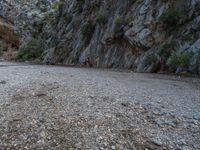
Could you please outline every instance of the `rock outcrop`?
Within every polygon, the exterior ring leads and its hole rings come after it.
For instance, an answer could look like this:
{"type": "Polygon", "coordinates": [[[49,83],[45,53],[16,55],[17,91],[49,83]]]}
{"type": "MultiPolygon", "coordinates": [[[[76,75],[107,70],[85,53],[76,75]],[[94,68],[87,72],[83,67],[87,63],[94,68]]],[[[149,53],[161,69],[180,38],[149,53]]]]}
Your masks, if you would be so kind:
{"type": "Polygon", "coordinates": [[[5,41],[11,44],[16,47],[19,47],[20,45],[20,38],[14,31],[14,25],[9,22],[5,21],[3,17],[2,19],[0,16],[0,38],[1,38],[5,41]]]}
{"type": "MultiPolygon", "coordinates": [[[[30,35],[36,38],[40,38],[45,39],[48,48],[45,53],[44,63],[57,63],[79,65],[84,65],[89,58],[91,64],[95,67],[120,68],[125,68],[140,72],[157,72],[161,71],[176,72],[188,72],[196,74],[200,74],[200,0],[190,0],[186,1],[182,0],[111,0],[62,0],[58,2],[54,1],[45,1],[51,3],[44,6],[44,11],[34,11],[39,10],[37,6],[42,6],[42,4],[34,5],[34,10],[27,14],[28,21],[24,23],[29,28],[28,32],[23,26],[23,34],[25,38],[30,35]],[[32,12],[38,12],[35,18],[32,12]]],[[[17,22],[16,26],[20,28],[17,22]]]]}
{"type": "Polygon", "coordinates": [[[34,24],[43,14],[44,13],[50,9],[52,4],[56,2],[57,0],[13,0],[1,0],[0,3],[0,16],[5,20],[15,25],[14,32],[20,34],[21,37],[24,38],[31,36],[31,33],[34,29],[34,24]]]}

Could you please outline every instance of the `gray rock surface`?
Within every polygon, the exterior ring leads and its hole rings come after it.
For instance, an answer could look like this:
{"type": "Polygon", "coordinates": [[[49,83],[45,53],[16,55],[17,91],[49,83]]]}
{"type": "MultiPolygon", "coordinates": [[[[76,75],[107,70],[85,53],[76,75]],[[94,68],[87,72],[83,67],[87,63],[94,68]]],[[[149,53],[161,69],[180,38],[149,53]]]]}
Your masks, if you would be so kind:
{"type": "MultiPolygon", "coordinates": [[[[49,39],[52,43],[56,39],[63,42],[58,42],[54,45],[55,51],[53,59],[58,63],[69,64],[83,64],[86,60],[89,57],[94,67],[128,68],[140,72],[157,72],[168,67],[160,59],[158,55],[159,51],[162,47],[164,45],[171,42],[176,42],[177,46],[176,51],[184,51],[197,53],[199,50],[199,46],[198,42],[200,38],[199,29],[199,17],[200,13],[199,8],[200,4],[199,1],[191,0],[186,2],[181,0],[176,1],[175,3],[171,1],[164,1],[144,0],[133,3],[126,1],[119,0],[115,1],[87,1],[87,0],[82,3],[80,1],[68,2],[62,4],[62,8],[60,10],[60,17],[54,22],[55,24],[49,28],[49,39]],[[182,18],[182,24],[175,30],[173,32],[169,31],[171,27],[165,29],[163,24],[160,22],[160,18],[172,5],[178,11],[174,15],[180,12],[184,12],[184,17],[182,18]],[[95,28],[90,40],[89,44],[84,44],[85,40],[81,34],[83,26],[91,19],[95,24],[95,28]],[[122,19],[120,32],[114,33],[116,17],[120,16],[122,19]],[[109,21],[105,24],[102,24],[97,21],[99,14],[108,14],[104,16],[109,21]],[[147,60],[146,56],[151,53],[151,57],[156,59],[147,60]],[[70,16],[70,20],[66,22],[66,16],[70,16]],[[54,31],[54,35],[50,34],[54,31]]],[[[190,69],[183,69],[186,70],[190,70],[190,72],[198,74],[199,70],[197,69],[199,65],[195,63],[190,67],[186,66],[190,69]]],[[[49,27],[48,22],[47,25],[49,27]]]]}
{"type": "Polygon", "coordinates": [[[0,15],[9,20],[14,22],[16,28],[15,31],[21,34],[24,39],[31,36],[44,39],[48,45],[47,57],[45,57],[44,62],[52,61],[59,64],[76,65],[84,65],[88,57],[93,67],[116,68],[125,68],[140,72],[181,72],[183,70],[190,73],[199,74],[199,63],[196,63],[195,56],[183,66],[174,64],[167,64],[168,56],[164,62],[159,54],[159,52],[165,44],[176,43],[176,48],[170,51],[193,52],[198,55],[199,50],[200,30],[199,26],[200,20],[200,0],[178,0],[174,1],[168,0],[143,0],[137,1],[125,0],[86,0],[82,1],[78,0],[70,1],[72,0],[50,0],[44,1],[4,0],[0,2],[0,15]],[[165,22],[162,22],[160,18],[163,14],[167,14],[164,16],[165,22]],[[84,27],[89,24],[84,35],[82,34],[84,27]],[[52,49],[55,50],[52,56],[52,49]],[[148,53],[152,56],[147,57],[148,53]],[[173,19],[173,23],[169,22],[173,19]],[[52,58],[45,59],[50,56],[52,58]]]}
{"type": "Polygon", "coordinates": [[[12,22],[15,26],[15,32],[19,34],[24,38],[30,36],[32,31],[34,30],[33,26],[35,21],[36,21],[43,17],[44,13],[51,8],[51,4],[52,6],[57,0],[14,0],[1,0],[0,3],[0,17],[2,17],[7,21],[12,22]]]}
{"type": "Polygon", "coordinates": [[[106,149],[132,150],[145,149],[152,150],[157,149],[159,150],[166,149],[170,150],[179,149],[200,150],[200,145],[200,78],[192,78],[154,74],[143,74],[127,72],[118,72],[114,70],[107,70],[80,68],[75,68],[60,66],[52,66],[32,65],[17,63],[0,62],[0,80],[6,84],[0,84],[0,149],[53,149],[106,149]]]}

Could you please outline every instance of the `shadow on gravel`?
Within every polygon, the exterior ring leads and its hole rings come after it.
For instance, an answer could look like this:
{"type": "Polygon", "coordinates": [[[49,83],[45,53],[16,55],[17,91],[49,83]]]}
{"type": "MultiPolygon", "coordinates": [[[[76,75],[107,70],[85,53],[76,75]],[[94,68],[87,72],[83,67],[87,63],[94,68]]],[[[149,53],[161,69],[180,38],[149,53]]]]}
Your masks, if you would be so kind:
{"type": "Polygon", "coordinates": [[[6,84],[8,82],[4,81],[0,81],[0,84],[6,84]]]}

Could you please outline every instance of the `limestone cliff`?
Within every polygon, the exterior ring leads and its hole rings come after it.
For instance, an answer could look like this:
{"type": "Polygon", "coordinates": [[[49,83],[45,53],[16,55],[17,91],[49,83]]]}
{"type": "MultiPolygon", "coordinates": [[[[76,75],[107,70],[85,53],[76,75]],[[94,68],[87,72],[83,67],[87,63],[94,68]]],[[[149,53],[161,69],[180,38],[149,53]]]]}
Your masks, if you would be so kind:
{"type": "Polygon", "coordinates": [[[200,0],[110,0],[62,0],[53,5],[48,5],[49,9],[39,13],[37,19],[33,19],[34,22],[25,24],[31,25],[31,36],[44,39],[48,47],[45,52],[44,62],[49,63],[55,63],[81,65],[89,63],[94,67],[119,68],[125,68],[140,72],[157,72],[161,71],[174,72],[187,72],[196,74],[200,74],[200,0]]]}

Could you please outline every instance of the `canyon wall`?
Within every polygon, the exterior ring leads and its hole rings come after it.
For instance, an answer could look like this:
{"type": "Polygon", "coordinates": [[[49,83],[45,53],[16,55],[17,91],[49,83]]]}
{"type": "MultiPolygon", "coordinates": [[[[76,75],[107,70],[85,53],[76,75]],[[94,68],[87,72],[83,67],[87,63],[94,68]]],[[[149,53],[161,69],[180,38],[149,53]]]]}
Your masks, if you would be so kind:
{"type": "MultiPolygon", "coordinates": [[[[124,68],[139,72],[172,72],[181,73],[185,72],[197,74],[200,74],[200,0],[109,0],[62,0],[60,1],[51,1],[48,5],[44,5],[45,9],[42,11],[35,7],[28,13],[38,12],[37,15],[28,14],[29,19],[25,19],[25,27],[19,26],[19,17],[17,20],[16,27],[24,37],[31,36],[35,38],[39,38],[44,40],[47,46],[46,51],[42,54],[44,55],[43,62],[50,64],[85,65],[89,64],[94,67],[113,68],[124,68]]],[[[42,6],[41,4],[36,6],[42,6]]]]}

